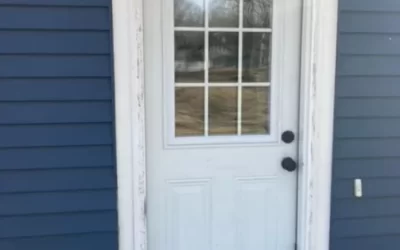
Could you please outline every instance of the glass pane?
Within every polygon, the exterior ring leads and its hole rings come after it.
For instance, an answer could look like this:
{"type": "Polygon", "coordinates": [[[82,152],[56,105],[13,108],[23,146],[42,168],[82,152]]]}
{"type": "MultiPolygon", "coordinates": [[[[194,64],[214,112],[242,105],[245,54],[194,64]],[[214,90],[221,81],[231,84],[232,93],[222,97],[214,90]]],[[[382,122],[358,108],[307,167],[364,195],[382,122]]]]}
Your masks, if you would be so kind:
{"type": "Polygon", "coordinates": [[[190,87],[186,88],[178,87],[175,90],[175,136],[179,137],[184,136],[195,136],[204,135],[204,88],[200,87],[190,87]]]}
{"type": "Polygon", "coordinates": [[[175,31],[175,82],[193,83],[204,82],[204,32],[179,31],[175,31]]]}
{"type": "Polygon", "coordinates": [[[210,32],[209,37],[209,82],[232,82],[236,83],[238,79],[238,33],[226,32],[210,32]]]}
{"type": "Polygon", "coordinates": [[[174,12],[175,26],[194,27],[204,27],[204,0],[174,0],[174,12]]]}
{"type": "Polygon", "coordinates": [[[270,91],[269,87],[243,87],[242,92],[242,134],[270,134],[270,91]]]}
{"type": "Polygon", "coordinates": [[[270,78],[271,52],[270,53],[271,33],[259,33],[243,32],[243,63],[242,82],[270,82],[270,78]]]}
{"type": "Polygon", "coordinates": [[[209,3],[209,11],[210,9],[209,18],[209,27],[239,27],[239,13],[238,9],[239,4],[239,0],[210,0],[209,3]]]}
{"type": "Polygon", "coordinates": [[[272,0],[244,0],[243,7],[243,27],[249,27],[268,28],[272,28],[272,0]]]}
{"type": "Polygon", "coordinates": [[[237,87],[209,87],[209,135],[237,135],[237,87]]]}

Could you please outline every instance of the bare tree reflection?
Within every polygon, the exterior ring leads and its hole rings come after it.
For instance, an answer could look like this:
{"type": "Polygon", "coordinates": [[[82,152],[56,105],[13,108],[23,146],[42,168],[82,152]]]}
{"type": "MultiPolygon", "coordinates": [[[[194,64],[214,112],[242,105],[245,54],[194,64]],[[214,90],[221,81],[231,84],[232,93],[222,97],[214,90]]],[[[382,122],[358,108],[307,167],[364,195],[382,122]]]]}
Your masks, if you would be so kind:
{"type": "Polygon", "coordinates": [[[239,27],[239,0],[208,0],[209,4],[209,10],[210,14],[209,26],[212,27],[239,27]]]}
{"type": "MultiPolygon", "coordinates": [[[[205,14],[204,1],[208,1],[210,18],[209,23],[210,27],[239,27],[239,0],[174,0],[175,22],[175,26],[204,27],[204,16],[205,14]]],[[[272,21],[272,0],[243,0],[243,27],[271,27],[272,21]]]]}
{"type": "Polygon", "coordinates": [[[243,26],[246,27],[262,27],[266,28],[271,27],[272,21],[272,0],[243,0],[243,26]]]}
{"type": "Polygon", "coordinates": [[[200,27],[204,27],[204,0],[174,0],[174,12],[175,26],[200,27]]]}
{"type": "Polygon", "coordinates": [[[238,33],[234,32],[210,32],[209,39],[209,78],[210,82],[231,82],[236,83],[238,79],[238,33]]]}
{"type": "Polygon", "coordinates": [[[270,43],[271,33],[245,32],[243,35],[243,63],[242,82],[270,82],[270,64],[271,56],[270,43]]]}
{"type": "MultiPolygon", "coordinates": [[[[262,134],[269,133],[270,115],[270,95],[268,87],[243,87],[242,92],[242,106],[238,107],[237,96],[237,87],[211,87],[214,82],[238,83],[239,47],[239,32],[208,32],[209,84],[208,100],[204,100],[204,87],[175,87],[175,114],[176,136],[200,136],[204,134],[204,104],[208,105],[209,113],[209,128],[210,135],[222,135],[226,134],[233,135],[237,134],[237,114],[238,108],[242,110],[242,134],[262,134]]],[[[209,11],[209,27],[239,27],[239,0],[174,0],[175,18],[175,27],[205,27],[205,16],[204,1],[208,1],[209,11]]],[[[205,46],[205,31],[175,31],[175,81],[182,83],[202,83],[206,80],[204,74],[205,46]]],[[[242,65],[242,82],[270,82],[271,42],[271,32],[243,32],[242,65]]],[[[272,24],[272,0],[243,0],[243,28],[270,28],[272,24]]]]}
{"type": "Polygon", "coordinates": [[[204,82],[204,32],[178,31],[175,34],[175,82],[184,82],[188,83],[195,82],[204,82]]]}

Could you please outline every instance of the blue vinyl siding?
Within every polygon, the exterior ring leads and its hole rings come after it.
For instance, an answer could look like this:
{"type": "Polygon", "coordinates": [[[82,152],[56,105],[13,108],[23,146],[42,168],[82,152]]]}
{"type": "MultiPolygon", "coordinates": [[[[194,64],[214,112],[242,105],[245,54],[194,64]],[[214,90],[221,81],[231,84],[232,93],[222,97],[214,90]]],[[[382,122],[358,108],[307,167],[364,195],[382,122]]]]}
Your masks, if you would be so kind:
{"type": "Polygon", "coordinates": [[[116,199],[115,140],[114,131],[111,26],[111,0],[0,0],[0,250],[24,250],[29,249],[52,250],[90,249],[103,250],[118,250],[116,199]]]}
{"type": "MultiPolygon", "coordinates": [[[[36,29],[43,30],[64,30],[68,31],[72,30],[89,31],[106,31],[110,29],[109,9],[105,6],[94,7],[72,6],[48,6],[33,5],[3,5],[0,9],[0,28],[6,30],[16,30],[14,29],[28,30],[36,29]]],[[[35,0],[32,1],[34,4],[35,0]]]]}
{"type": "Polygon", "coordinates": [[[334,155],[333,168],[331,231],[331,250],[387,250],[400,249],[400,24],[400,0],[340,0],[337,72],[336,89],[334,155]],[[363,198],[358,199],[353,196],[353,178],[363,178],[363,198]]]}

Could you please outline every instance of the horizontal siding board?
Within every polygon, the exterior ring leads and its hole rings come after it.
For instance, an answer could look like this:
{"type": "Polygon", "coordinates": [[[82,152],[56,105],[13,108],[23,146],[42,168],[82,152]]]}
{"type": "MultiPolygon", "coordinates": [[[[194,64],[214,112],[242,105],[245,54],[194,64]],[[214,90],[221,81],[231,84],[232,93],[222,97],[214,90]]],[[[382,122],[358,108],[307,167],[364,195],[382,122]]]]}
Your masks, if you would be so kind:
{"type": "Polygon", "coordinates": [[[40,250],[78,250],[83,249],[92,250],[118,250],[118,236],[117,232],[104,232],[106,233],[98,232],[100,233],[78,234],[66,235],[46,236],[34,237],[20,238],[16,238],[0,239],[0,249],[9,250],[20,250],[33,249],[33,247],[38,246],[40,250]]]}
{"type": "Polygon", "coordinates": [[[388,139],[380,138],[375,139],[337,139],[334,144],[335,158],[351,158],[374,157],[396,157],[400,156],[400,138],[386,138],[388,139]]]}
{"type": "Polygon", "coordinates": [[[80,78],[36,78],[34,79],[0,79],[0,101],[64,101],[95,100],[112,100],[112,84],[110,78],[78,79],[80,78]]]}
{"type": "Polygon", "coordinates": [[[392,250],[398,248],[392,248],[395,246],[400,246],[400,239],[399,235],[388,235],[384,236],[375,236],[351,238],[336,239],[332,242],[331,247],[332,250],[370,250],[392,250]]]}
{"type": "Polygon", "coordinates": [[[393,12],[394,13],[386,12],[363,12],[341,12],[339,20],[339,31],[342,32],[370,33],[400,33],[400,27],[398,24],[400,21],[400,14],[393,12]]]}
{"type": "Polygon", "coordinates": [[[332,211],[332,218],[336,219],[353,218],[369,217],[388,216],[396,216],[400,215],[399,206],[400,208],[400,197],[384,197],[386,198],[364,199],[344,199],[336,201],[332,211]]]}
{"type": "Polygon", "coordinates": [[[22,124],[45,123],[68,123],[97,122],[108,122],[112,121],[112,108],[109,102],[94,102],[82,101],[80,102],[4,102],[0,102],[0,124],[22,124]]]}
{"type": "Polygon", "coordinates": [[[400,35],[396,34],[342,34],[339,38],[338,49],[339,53],[346,54],[351,54],[374,55],[400,55],[400,35]]]}
{"type": "Polygon", "coordinates": [[[400,137],[400,117],[398,118],[360,119],[350,119],[342,118],[337,120],[335,124],[335,136],[338,138],[369,138],[386,137],[384,138],[393,137],[400,137]]]}
{"type": "Polygon", "coordinates": [[[4,217],[0,217],[0,225],[7,225],[7,227],[0,227],[0,238],[35,236],[40,236],[64,234],[72,234],[92,232],[102,232],[115,230],[116,216],[116,211],[106,211],[102,212],[80,213],[62,214],[40,215],[4,217]]]}
{"type": "Polygon", "coordinates": [[[54,124],[52,125],[24,125],[20,126],[14,125],[0,125],[0,147],[23,147],[46,146],[58,146],[81,145],[98,145],[113,144],[113,129],[111,124],[54,124]]]}
{"type": "Polygon", "coordinates": [[[336,117],[358,117],[362,118],[380,117],[396,117],[396,118],[400,116],[400,109],[398,108],[400,105],[400,98],[347,98],[345,99],[336,99],[336,105],[335,107],[336,117]]]}
{"type": "Polygon", "coordinates": [[[101,6],[108,7],[112,4],[110,0],[33,0],[0,0],[0,5],[20,5],[41,6],[75,6],[79,7],[90,6],[101,6]]]}
{"type": "Polygon", "coordinates": [[[116,210],[116,204],[115,199],[117,190],[112,189],[108,190],[83,190],[63,192],[26,193],[14,194],[1,194],[0,212],[0,216],[21,215],[41,214],[50,213],[60,213],[84,211],[107,210],[116,210]]]}
{"type": "Polygon", "coordinates": [[[116,176],[114,152],[113,104],[111,26],[111,0],[0,0],[0,171],[0,249],[15,250],[29,249],[52,250],[90,249],[105,250],[118,250],[118,229],[116,205],[116,176]]]}
{"type": "Polygon", "coordinates": [[[388,76],[399,76],[400,74],[398,69],[400,68],[400,57],[392,56],[380,56],[348,55],[342,55],[338,57],[338,66],[337,71],[339,75],[344,76],[360,75],[365,76],[379,76],[383,75],[388,76]]]}
{"type": "Polygon", "coordinates": [[[337,220],[333,222],[332,228],[334,231],[336,237],[351,237],[370,236],[379,235],[396,234],[400,234],[400,217],[384,217],[380,218],[369,218],[346,220],[337,220]]]}
{"type": "Polygon", "coordinates": [[[1,6],[0,11],[0,29],[50,29],[55,30],[59,29],[76,30],[106,30],[110,29],[110,17],[108,8],[80,8],[66,7],[62,8],[45,6],[32,8],[27,6],[1,6]]]}
{"type": "Polygon", "coordinates": [[[65,147],[48,147],[26,148],[18,148],[0,149],[0,170],[12,170],[44,168],[50,168],[55,170],[59,168],[74,168],[85,167],[114,166],[113,146],[97,146],[65,147]]]}
{"type": "Polygon", "coordinates": [[[333,173],[335,178],[363,178],[386,177],[400,177],[400,158],[384,158],[370,158],[348,159],[341,159],[343,160],[335,159],[333,165],[334,170],[333,173]]]}
{"type": "Polygon", "coordinates": [[[335,111],[333,178],[332,186],[331,243],[330,250],[348,250],[352,249],[373,250],[391,250],[400,248],[400,165],[400,108],[400,39],[400,0],[340,0],[338,48],[335,111]],[[354,181],[357,177],[363,179],[363,197],[359,199],[354,197],[354,181]]]}
{"type": "Polygon", "coordinates": [[[396,0],[382,0],[378,1],[374,0],[343,0],[341,1],[340,2],[340,9],[343,11],[349,10],[352,11],[388,11],[392,12],[395,11],[400,12],[400,1],[396,0]]]}
{"type": "Polygon", "coordinates": [[[48,191],[69,190],[92,189],[97,189],[116,188],[116,178],[115,169],[111,167],[102,167],[104,168],[60,169],[42,169],[13,171],[2,171],[0,175],[0,193],[19,192],[39,192],[48,191]]]}
{"type": "Polygon", "coordinates": [[[43,53],[48,54],[52,53],[59,54],[106,54],[110,53],[110,36],[109,32],[103,31],[92,32],[88,31],[84,32],[80,31],[50,31],[8,30],[0,30],[0,39],[2,46],[0,46],[0,54],[38,54],[43,53]]]}
{"type": "MultiPolygon", "coordinates": [[[[368,179],[364,178],[362,183],[363,185],[363,199],[384,197],[391,196],[400,196],[400,178],[374,178],[368,179]]],[[[342,180],[336,179],[335,184],[333,188],[333,197],[338,198],[354,198],[353,191],[354,189],[353,184],[353,180],[342,180]]]]}
{"type": "Polygon", "coordinates": [[[366,77],[360,76],[345,76],[341,77],[337,77],[336,84],[336,91],[335,93],[337,97],[400,97],[400,77],[382,77],[370,76],[366,77]]]}
{"type": "Polygon", "coordinates": [[[101,55],[65,55],[61,56],[47,55],[37,55],[33,56],[29,55],[0,55],[0,78],[3,77],[111,77],[111,68],[109,56],[101,55]]]}

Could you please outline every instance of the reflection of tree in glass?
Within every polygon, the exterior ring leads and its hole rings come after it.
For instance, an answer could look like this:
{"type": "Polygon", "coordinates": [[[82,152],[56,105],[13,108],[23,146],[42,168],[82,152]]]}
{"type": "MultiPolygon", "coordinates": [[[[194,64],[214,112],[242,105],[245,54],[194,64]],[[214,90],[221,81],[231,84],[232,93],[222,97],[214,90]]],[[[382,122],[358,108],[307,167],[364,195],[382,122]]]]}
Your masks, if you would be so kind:
{"type": "Polygon", "coordinates": [[[177,31],[175,33],[175,82],[204,82],[204,32],[177,31]]]}
{"type": "Polygon", "coordinates": [[[210,82],[237,82],[238,54],[238,32],[210,32],[209,39],[209,66],[210,76],[209,78],[210,82]]]}
{"type": "Polygon", "coordinates": [[[183,52],[185,53],[181,53],[185,55],[185,60],[191,62],[198,61],[202,61],[204,57],[204,33],[202,32],[192,32],[188,31],[190,32],[175,32],[175,46],[176,52],[183,52]]]}
{"type": "Polygon", "coordinates": [[[201,0],[175,0],[174,3],[174,11],[175,26],[201,27],[204,26],[204,2],[201,0]]]}
{"type": "Polygon", "coordinates": [[[246,27],[262,27],[267,28],[271,27],[272,13],[272,0],[243,0],[243,26],[246,27]]]}
{"type": "Polygon", "coordinates": [[[270,41],[271,33],[245,32],[244,31],[243,38],[243,82],[270,82],[270,41]]]}
{"type": "Polygon", "coordinates": [[[209,0],[210,18],[209,23],[210,27],[238,27],[238,21],[239,11],[238,9],[239,5],[238,0],[209,0]]]}
{"type": "MultiPolygon", "coordinates": [[[[209,24],[210,27],[239,27],[239,5],[238,0],[205,0],[209,2],[210,17],[209,24]]],[[[175,26],[200,27],[204,27],[204,0],[174,0],[175,22],[175,26]]],[[[272,13],[272,0],[243,0],[243,27],[271,27],[272,13]]]]}

